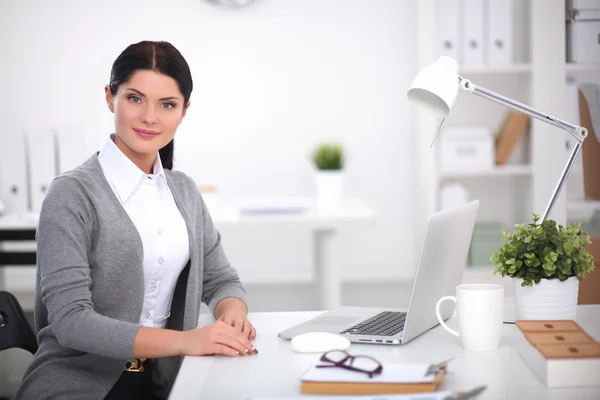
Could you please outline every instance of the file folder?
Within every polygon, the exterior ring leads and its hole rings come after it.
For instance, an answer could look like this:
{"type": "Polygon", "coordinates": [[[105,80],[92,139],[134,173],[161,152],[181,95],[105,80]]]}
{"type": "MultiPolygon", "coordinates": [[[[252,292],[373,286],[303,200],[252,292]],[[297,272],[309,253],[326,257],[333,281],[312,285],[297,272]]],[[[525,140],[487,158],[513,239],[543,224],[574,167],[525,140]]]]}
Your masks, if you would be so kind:
{"type": "Polygon", "coordinates": [[[27,170],[25,140],[24,130],[13,127],[4,127],[0,129],[0,148],[4,150],[1,158],[0,156],[0,201],[4,204],[4,213],[11,213],[22,214],[28,211],[28,199],[27,170]]]}
{"type": "Polygon", "coordinates": [[[459,21],[459,0],[436,0],[436,15],[437,35],[436,39],[438,56],[448,56],[454,58],[460,65],[462,62],[460,51],[459,21]]]}
{"type": "Polygon", "coordinates": [[[483,7],[483,0],[462,0],[462,19],[461,23],[463,31],[462,38],[463,60],[462,66],[467,67],[482,67],[484,64],[484,56],[483,49],[484,45],[483,34],[483,20],[484,16],[483,7]]]}
{"type": "Polygon", "coordinates": [[[514,63],[513,54],[514,6],[514,0],[488,0],[487,9],[486,24],[488,28],[487,41],[488,66],[506,66],[514,63]]]}

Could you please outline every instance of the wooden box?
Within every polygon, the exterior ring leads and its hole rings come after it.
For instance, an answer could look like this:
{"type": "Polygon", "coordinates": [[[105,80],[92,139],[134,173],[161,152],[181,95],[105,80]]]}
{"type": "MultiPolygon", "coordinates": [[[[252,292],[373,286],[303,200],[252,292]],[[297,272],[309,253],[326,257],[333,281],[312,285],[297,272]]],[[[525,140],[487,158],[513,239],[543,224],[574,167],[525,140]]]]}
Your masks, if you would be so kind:
{"type": "Polygon", "coordinates": [[[524,361],[545,386],[552,387],[600,386],[600,381],[597,377],[597,372],[600,368],[600,344],[585,332],[575,321],[516,321],[519,332],[516,348],[524,361]]]}

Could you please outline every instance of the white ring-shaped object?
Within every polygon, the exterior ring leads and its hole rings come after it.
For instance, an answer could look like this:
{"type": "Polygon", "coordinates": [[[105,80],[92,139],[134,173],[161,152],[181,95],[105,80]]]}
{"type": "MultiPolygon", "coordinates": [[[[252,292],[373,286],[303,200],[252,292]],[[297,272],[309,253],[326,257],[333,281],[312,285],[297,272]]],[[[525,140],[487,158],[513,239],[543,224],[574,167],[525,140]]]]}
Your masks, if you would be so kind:
{"type": "Polygon", "coordinates": [[[583,127],[578,127],[577,131],[576,129],[576,133],[581,139],[585,139],[588,135],[588,131],[587,128],[583,127]]]}
{"type": "Polygon", "coordinates": [[[470,80],[466,79],[463,78],[460,82],[459,84],[462,90],[469,92],[473,92],[475,87],[470,80]]]}

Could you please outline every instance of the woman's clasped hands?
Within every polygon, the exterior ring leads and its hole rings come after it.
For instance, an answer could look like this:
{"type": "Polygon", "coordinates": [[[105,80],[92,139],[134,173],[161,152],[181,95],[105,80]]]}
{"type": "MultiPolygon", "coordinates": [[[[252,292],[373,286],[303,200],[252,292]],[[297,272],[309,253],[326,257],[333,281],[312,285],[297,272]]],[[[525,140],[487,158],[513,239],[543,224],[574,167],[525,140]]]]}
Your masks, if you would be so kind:
{"type": "Polygon", "coordinates": [[[214,355],[221,354],[235,357],[240,356],[253,355],[259,353],[250,340],[256,339],[256,330],[248,320],[245,311],[233,309],[227,310],[212,324],[202,328],[184,332],[183,349],[183,354],[196,356],[205,355],[214,355]]]}

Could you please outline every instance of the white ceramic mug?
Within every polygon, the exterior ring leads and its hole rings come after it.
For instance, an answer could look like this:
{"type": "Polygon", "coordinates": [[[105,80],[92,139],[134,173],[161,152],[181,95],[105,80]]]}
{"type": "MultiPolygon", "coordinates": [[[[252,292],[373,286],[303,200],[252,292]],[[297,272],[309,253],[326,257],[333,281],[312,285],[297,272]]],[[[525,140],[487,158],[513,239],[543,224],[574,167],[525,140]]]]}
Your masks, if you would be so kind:
{"type": "Polygon", "coordinates": [[[448,332],[460,337],[463,348],[470,351],[492,351],[498,348],[503,326],[504,289],[502,285],[486,284],[464,284],[456,287],[456,296],[447,296],[440,299],[436,305],[436,314],[440,323],[448,332]],[[455,302],[457,310],[458,332],[447,326],[440,314],[440,305],[447,300],[455,302]]]}

